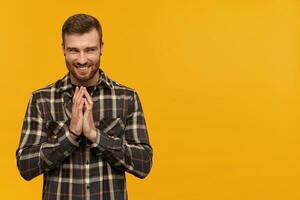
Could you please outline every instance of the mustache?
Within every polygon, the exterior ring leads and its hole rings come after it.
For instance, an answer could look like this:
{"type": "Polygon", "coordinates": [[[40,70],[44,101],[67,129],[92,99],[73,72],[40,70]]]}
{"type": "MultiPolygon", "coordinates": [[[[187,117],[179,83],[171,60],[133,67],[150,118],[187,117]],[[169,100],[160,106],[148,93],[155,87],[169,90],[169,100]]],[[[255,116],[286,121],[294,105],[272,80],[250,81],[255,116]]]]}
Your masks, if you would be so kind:
{"type": "Polygon", "coordinates": [[[82,64],[78,63],[74,64],[75,66],[76,67],[86,67],[90,64],[86,63],[82,64]]]}

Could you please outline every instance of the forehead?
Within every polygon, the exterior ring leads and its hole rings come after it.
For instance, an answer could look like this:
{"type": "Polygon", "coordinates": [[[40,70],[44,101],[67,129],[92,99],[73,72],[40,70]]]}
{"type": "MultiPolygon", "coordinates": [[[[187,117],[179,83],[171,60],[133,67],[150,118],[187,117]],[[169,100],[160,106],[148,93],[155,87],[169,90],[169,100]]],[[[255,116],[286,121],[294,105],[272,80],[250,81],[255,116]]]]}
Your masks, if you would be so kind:
{"type": "Polygon", "coordinates": [[[66,34],[64,37],[64,43],[66,47],[87,48],[85,47],[95,46],[99,46],[100,42],[99,41],[99,35],[95,28],[93,29],[88,32],[82,34],[74,33],[70,34],[66,34]]]}

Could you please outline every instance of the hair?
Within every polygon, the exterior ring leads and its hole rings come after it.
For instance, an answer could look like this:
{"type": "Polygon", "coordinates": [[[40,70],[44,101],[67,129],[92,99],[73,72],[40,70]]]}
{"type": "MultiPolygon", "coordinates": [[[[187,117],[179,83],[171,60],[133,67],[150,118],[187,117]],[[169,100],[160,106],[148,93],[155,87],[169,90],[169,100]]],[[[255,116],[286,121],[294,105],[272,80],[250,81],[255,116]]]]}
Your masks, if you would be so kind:
{"type": "Polygon", "coordinates": [[[81,14],[76,14],[69,17],[64,23],[62,27],[62,43],[64,46],[64,36],[70,34],[75,33],[79,34],[83,34],[88,32],[94,28],[97,30],[99,37],[100,41],[100,45],[104,44],[103,43],[102,38],[103,37],[101,24],[99,22],[96,18],[90,15],[79,13],[81,14]]]}

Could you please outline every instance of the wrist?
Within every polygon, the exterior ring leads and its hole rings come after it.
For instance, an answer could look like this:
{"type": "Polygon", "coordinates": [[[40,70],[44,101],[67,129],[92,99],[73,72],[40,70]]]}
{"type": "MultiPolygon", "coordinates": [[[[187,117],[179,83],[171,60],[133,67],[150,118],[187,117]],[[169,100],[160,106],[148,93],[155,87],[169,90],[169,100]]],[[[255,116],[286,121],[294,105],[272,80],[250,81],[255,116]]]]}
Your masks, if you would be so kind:
{"type": "Polygon", "coordinates": [[[90,136],[90,140],[94,143],[96,142],[97,133],[96,129],[93,129],[91,132],[90,136]]]}
{"type": "Polygon", "coordinates": [[[76,138],[77,140],[79,138],[79,134],[78,136],[70,127],[68,128],[71,135],[72,136],[76,138]]]}

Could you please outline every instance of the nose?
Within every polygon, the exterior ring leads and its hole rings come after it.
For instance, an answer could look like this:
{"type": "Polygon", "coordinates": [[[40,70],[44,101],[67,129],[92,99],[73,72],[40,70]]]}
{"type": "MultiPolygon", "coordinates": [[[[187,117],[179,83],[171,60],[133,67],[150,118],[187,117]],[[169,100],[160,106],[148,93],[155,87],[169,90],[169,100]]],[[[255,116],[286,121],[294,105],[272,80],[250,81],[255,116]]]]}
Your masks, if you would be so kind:
{"type": "Polygon", "coordinates": [[[76,62],[78,65],[85,65],[87,62],[87,58],[84,52],[81,52],[79,55],[79,56],[76,62]]]}

